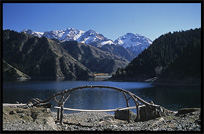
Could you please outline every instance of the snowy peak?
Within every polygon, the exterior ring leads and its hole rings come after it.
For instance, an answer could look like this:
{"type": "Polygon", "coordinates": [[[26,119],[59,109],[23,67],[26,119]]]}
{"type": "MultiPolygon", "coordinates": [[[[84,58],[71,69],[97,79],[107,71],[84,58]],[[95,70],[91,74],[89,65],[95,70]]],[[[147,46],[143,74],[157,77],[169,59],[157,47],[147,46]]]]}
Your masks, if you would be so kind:
{"type": "Polygon", "coordinates": [[[67,28],[69,29],[60,30],[50,31],[44,32],[43,36],[44,36],[51,39],[57,39],[63,41],[65,41],[78,40],[80,36],[84,34],[86,32],[72,28],[67,28]]]}
{"type": "Polygon", "coordinates": [[[87,31],[86,34],[90,36],[96,36],[98,33],[95,31],[91,29],[87,31]]]}
{"type": "Polygon", "coordinates": [[[83,43],[89,44],[91,42],[96,42],[100,40],[98,39],[102,39],[98,36],[98,33],[93,30],[89,30],[87,31],[80,37],[79,41],[83,43]]]}
{"type": "Polygon", "coordinates": [[[52,39],[57,39],[61,41],[75,41],[83,43],[90,44],[95,46],[99,46],[107,44],[114,44],[113,41],[105,37],[101,34],[91,29],[87,31],[78,30],[73,28],[68,28],[63,30],[47,31],[43,33],[37,32],[35,32],[31,30],[25,30],[21,31],[23,32],[40,37],[44,36],[44,37],[52,39]]]}
{"type": "Polygon", "coordinates": [[[152,41],[144,36],[140,35],[141,34],[128,33],[125,35],[120,37],[116,40],[113,42],[119,45],[121,45],[126,48],[130,47],[134,47],[140,45],[148,46],[153,43],[152,42],[152,41]]]}
{"type": "Polygon", "coordinates": [[[40,38],[42,37],[44,33],[42,32],[35,32],[29,29],[24,29],[26,30],[22,30],[22,32],[32,35],[36,36],[40,38]]]}
{"type": "Polygon", "coordinates": [[[111,45],[111,44],[123,46],[123,47],[131,52],[133,52],[136,56],[144,50],[151,44],[152,44],[152,41],[144,36],[140,35],[141,34],[128,33],[125,35],[120,37],[113,42],[112,40],[107,38],[101,34],[91,29],[87,31],[78,30],[73,28],[66,28],[68,29],[50,31],[42,32],[35,32],[31,30],[27,29],[22,31],[23,32],[40,37],[44,36],[44,37],[52,39],[57,39],[61,41],[76,41],[82,43],[89,44],[98,47],[102,47],[102,46],[107,44],[111,45]]]}
{"type": "Polygon", "coordinates": [[[152,41],[144,36],[141,35],[136,33],[137,34],[132,33],[128,33],[125,35],[120,37],[114,41],[114,43],[122,46],[130,51],[134,52],[136,55],[137,56],[139,54],[148,47],[152,44],[152,41]]]}
{"type": "Polygon", "coordinates": [[[105,37],[101,34],[100,34],[93,30],[89,30],[87,31],[81,36],[79,40],[81,43],[90,44],[95,46],[99,46],[107,44],[114,44],[113,41],[105,37]]]}

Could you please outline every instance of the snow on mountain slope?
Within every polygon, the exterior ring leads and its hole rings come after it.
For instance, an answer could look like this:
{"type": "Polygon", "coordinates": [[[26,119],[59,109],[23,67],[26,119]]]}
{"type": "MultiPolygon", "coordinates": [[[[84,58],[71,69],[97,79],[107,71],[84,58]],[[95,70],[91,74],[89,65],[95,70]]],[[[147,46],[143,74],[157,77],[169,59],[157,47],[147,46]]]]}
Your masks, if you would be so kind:
{"type": "Polygon", "coordinates": [[[152,44],[152,41],[144,36],[143,36],[139,34],[128,33],[125,35],[120,37],[114,41],[114,43],[122,46],[130,51],[132,51],[136,53],[136,55],[137,55],[147,48],[148,46],[152,44]]]}
{"type": "Polygon", "coordinates": [[[51,39],[57,39],[61,41],[76,41],[82,43],[89,44],[98,47],[100,47],[107,44],[111,45],[112,44],[117,45],[115,46],[120,45],[124,47],[124,48],[134,53],[135,57],[150,45],[152,44],[152,41],[144,36],[140,35],[141,34],[128,33],[125,35],[120,37],[113,42],[112,40],[107,38],[103,35],[93,30],[84,31],[75,29],[73,28],[68,28],[63,30],[47,31],[43,33],[41,32],[35,32],[31,30],[26,30],[28,29],[21,31],[23,32],[34,35],[40,37],[44,36],[51,39]]]}
{"type": "Polygon", "coordinates": [[[94,45],[95,43],[95,46],[99,46],[107,44],[114,44],[113,41],[105,37],[101,34],[98,33],[93,30],[89,30],[83,34],[79,39],[78,41],[82,43],[94,45]]]}
{"type": "Polygon", "coordinates": [[[147,45],[148,47],[151,43],[152,45],[152,41],[149,39],[143,36],[138,34],[128,33],[126,35],[119,37],[116,41],[115,39],[114,43],[121,45],[126,48],[134,47],[142,45],[143,47],[144,45],[144,49],[147,45]]]}
{"type": "Polygon", "coordinates": [[[26,32],[25,33],[33,35],[39,37],[39,38],[43,36],[44,33],[42,32],[36,32],[29,29],[24,29],[26,30],[22,30],[22,32],[26,32]]]}
{"type": "Polygon", "coordinates": [[[57,39],[63,41],[65,41],[78,40],[79,38],[80,37],[86,32],[72,28],[67,28],[69,29],[60,30],[50,31],[44,32],[43,36],[48,37],[46,38],[57,39]]]}
{"type": "Polygon", "coordinates": [[[27,29],[22,31],[23,32],[40,37],[45,36],[47,38],[53,39],[57,39],[63,41],[74,41],[72,40],[79,42],[87,44],[96,45],[94,46],[99,46],[107,44],[114,44],[113,41],[105,37],[101,34],[98,33],[93,30],[84,31],[75,29],[73,28],[70,28],[62,30],[49,31],[43,32],[45,33],[36,32],[27,29]]]}

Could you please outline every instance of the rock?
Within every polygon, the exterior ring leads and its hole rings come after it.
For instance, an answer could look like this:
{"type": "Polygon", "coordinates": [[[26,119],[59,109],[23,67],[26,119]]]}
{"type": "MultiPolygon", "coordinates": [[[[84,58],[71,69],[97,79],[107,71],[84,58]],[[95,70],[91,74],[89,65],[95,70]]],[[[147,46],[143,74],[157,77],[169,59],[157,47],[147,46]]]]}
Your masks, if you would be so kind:
{"type": "Polygon", "coordinates": [[[162,115],[163,109],[161,107],[155,108],[157,107],[149,106],[143,106],[145,107],[141,107],[140,110],[140,121],[147,121],[148,120],[157,118],[162,116],[163,114],[162,115]]]}
{"type": "Polygon", "coordinates": [[[18,117],[22,118],[26,115],[23,113],[22,113],[18,115],[20,116],[18,117]]]}
{"type": "Polygon", "coordinates": [[[179,109],[177,114],[175,115],[177,116],[189,113],[191,113],[196,111],[200,111],[200,108],[182,108],[184,109],[179,109]]]}
{"type": "Polygon", "coordinates": [[[34,122],[37,118],[37,113],[32,112],[31,115],[31,116],[33,119],[34,122]]]}
{"type": "Polygon", "coordinates": [[[158,131],[166,131],[166,128],[162,127],[158,129],[160,130],[158,131]]]}
{"type": "Polygon", "coordinates": [[[107,116],[98,120],[101,121],[113,121],[114,119],[114,117],[112,116],[107,116]]]}
{"type": "Polygon", "coordinates": [[[115,110],[115,119],[125,120],[130,121],[134,121],[136,118],[136,114],[129,110],[120,110],[122,111],[117,110],[116,112],[115,110]]]}
{"type": "Polygon", "coordinates": [[[22,109],[17,109],[16,112],[19,113],[23,113],[25,111],[22,109]]]}
{"type": "Polygon", "coordinates": [[[43,112],[48,113],[50,113],[51,112],[49,108],[47,108],[43,110],[43,112]]]}
{"type": "Polygon", "coordinates": [[[16,111],[10,111],[9,114],[11,115],[16,114],[16,111]]]}

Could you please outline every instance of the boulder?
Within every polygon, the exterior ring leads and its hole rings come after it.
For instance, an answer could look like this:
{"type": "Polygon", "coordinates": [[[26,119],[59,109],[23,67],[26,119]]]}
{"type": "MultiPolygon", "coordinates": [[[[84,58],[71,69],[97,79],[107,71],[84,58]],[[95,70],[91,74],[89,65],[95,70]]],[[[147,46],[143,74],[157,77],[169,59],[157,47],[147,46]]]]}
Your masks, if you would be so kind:
{"type": "Polygon", "coordinates": [[[125,120],[130,121],[134,121],[136,118],[136,114],[129,110],[120,110],[122,111],[117,110],[116,112],[115,110],[115,119],[125,120]]]}
{"type": "Polygon", "coordinates": [[[165,116],[164,110],[160,107],[148,106],[143,106],[145,107],[141,107],[140,110],[140,121],[146,121],[152,119],[159,118],[157,117],[165,116]]]}

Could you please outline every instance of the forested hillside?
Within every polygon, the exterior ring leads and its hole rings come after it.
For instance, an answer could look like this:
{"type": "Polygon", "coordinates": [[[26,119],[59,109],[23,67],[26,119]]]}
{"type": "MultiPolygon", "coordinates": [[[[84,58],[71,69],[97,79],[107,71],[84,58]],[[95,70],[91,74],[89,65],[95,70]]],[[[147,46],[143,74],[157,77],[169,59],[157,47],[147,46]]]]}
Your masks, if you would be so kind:
{"type": "Polygon", "coordinates": [[[155,77],[159,78],[159,80],[165,79],[168,81],[172,80],[193,79],[200,79],[201,75],[200,76],[201,70],[200,71],[201,61],[200,59],[201,55],[201,28],[197,29],[193,29],[186,31],[181,31],[172,33],[168,33],[163,35],[156,39],[150,47],[142,52],[139,56],[132,61],[127,67],[118,69],[111,79],[120,80],[144,80],[155,77]]]}

